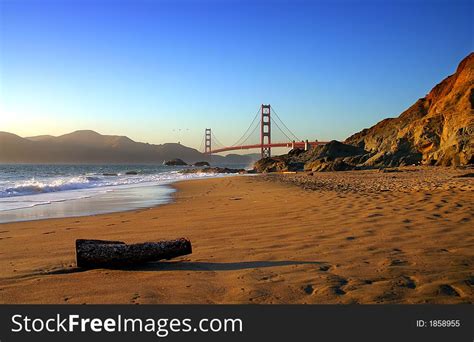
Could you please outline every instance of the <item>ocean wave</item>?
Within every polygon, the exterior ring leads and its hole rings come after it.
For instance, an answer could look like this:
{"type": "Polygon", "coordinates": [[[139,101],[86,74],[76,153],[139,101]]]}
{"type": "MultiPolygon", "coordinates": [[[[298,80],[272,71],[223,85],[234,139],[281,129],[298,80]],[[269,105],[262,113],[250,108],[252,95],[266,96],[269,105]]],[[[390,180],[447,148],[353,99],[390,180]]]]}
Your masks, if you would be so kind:
{"type": "Polygon", "coordinates": [[[198,174],[182,174],[176,171],[144,175],[119,175],[115,176],[95,175],[87,175],[46,178],[41,179],[33,178],[25,180],[7,183],[0,186],[0,198],[34,195],[67,191],[74,190],[83,190],[101,188],[107,187],[112,189],[117,186],[135,185],[157,183],[167,183],[179,180],[186,179],[199,178],[220,175],[198,174]]]}
{"type": "Polygon", "coordinates": [[[0,197],[5,197],[26,195],[30,195],[60,191],[82,189],[100,185],[90,178],[92,177],[71,177],[69,178],[62,178],[49,180],[39,180],[33,179],[17,182],[12,186],[6,188],[0,193],[0,197]]]}

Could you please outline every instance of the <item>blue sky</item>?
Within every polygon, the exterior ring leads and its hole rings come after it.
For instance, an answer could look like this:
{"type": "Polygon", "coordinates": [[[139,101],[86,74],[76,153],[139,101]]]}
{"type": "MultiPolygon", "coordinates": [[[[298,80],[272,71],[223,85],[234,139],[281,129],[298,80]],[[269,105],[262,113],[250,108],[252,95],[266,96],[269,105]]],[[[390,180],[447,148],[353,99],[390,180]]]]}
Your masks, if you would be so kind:
{"type": "Polygon", "coordinates": [[[78,1],[0,0],[0,129],[24,136],[47,134],[59,135],[78,129],[92,129],[102,133],[126,135],[137,141],[156,143],[180,141],[188,146],[199,147],[205,127],[211,127],[222,143],[232,144],[246,129],[261,103],[271,103],[282,119],[299,137],[311,139],[341,139],[386,117],[397,115],[429,91],[432,87],[454,71],[460,60],[473,50],[473,3],[469,1],[275,1],[254,2],[236,1],[100,1],[86,0],[78,1]]]}

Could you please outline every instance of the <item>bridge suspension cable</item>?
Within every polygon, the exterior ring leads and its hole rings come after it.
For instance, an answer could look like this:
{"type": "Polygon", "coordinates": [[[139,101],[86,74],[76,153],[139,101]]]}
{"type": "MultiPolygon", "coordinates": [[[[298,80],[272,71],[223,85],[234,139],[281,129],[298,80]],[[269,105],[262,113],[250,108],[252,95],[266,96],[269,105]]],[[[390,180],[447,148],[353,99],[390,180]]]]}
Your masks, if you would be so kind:
{"type": "Polygon", "coordinates": [[[213,134],[215,133],[211,132],[213,144],[217,145],[218,147],[221,146],[219,147],[224,147],[227,145],[222,144],[217,137],[213,134]]]}
{"type": "MultiPolygon", "coordinates": [[[[257,121],[258,124],[258,119],[260,111],[260,107],[259,107],[252,121],[245,132],[244,133],[235,143],[230,146],[233,146],[242,145],[243,142],[247,141],[250,136],[252,135],[255,130],[255,127],[252,131],[244,140],[243,138],[245,137],[252,127],[257,121]]],[[[256,128],[258,126],[257,124],[256,128]]]]}
{"type": "Polygon", "coordinates": [[[290,136],[293,138],[288,137],[285,133],[279,126],[275,120],[275,123],[282,133],[290,139],[290,141],[294,139],[295,141],[299,141],[300,140],[285,124],[281,119],[276,112],[272,106],[271,109],[273,113],[278,120],[286,129],[290,134],[290,136]]]}
{"type": "Polygon", "coordinates": [[[204,146],[205,136],[203,136],[201,141],[200,146],[198,151],[202,152],[203,150],[204,152],[204,146]]]}
{"type": "MultiPolygon", "coordinates": [[[[252,136],[259,127],[258,121],[257,123],[253,129],[247,136],[244,140],[239,143],[239,145],[244,145],[252,136]]],[[[231,145],[234,146],[238,146],[236,145],[231,145]]]]}
{"type": "MultiPolygon", "coordinates": [[[[288,140],[289,141],[290,141],[294,140],[294,139],[288,136],[281,128],[278,124],[277,121],[272,118],[271,117],[271,122],[277,126],[277,127],[283,134],[288,140]]],[[[299,140],[297,139],[295,140],[297,141],[299,140]]]]}
{"type": "MultiPolygon", "coordinates": [[[[224,145],[210,129],[206,128],[206,133],[204,138],[205,144],[205,153],[216,153],[241,149],[262,148],[262,157],[264,154],[264,149],[267,149],[269,155],[271,147],[291,147],[299,146],[299,148],[304,145],[305,150],[309,146],[319,145],[325,143],[316,141],[314,142],[302,141],[293,133],[270,105],[261,105],[247,128],[241,137],[233,145],[224,145]],[[279,138],[273,137],[271,142],[270,137],[271,125],[275,128],[273,131],[284,135],[279,138]],[[258,143],[254,141],[257,135],[255,133],[260,129],[260,138],[258,143]],[[262,139],[268,135],[267,143],[262,139]]],[[[203,143],[201,143],[201,149],[203,143]]]]}

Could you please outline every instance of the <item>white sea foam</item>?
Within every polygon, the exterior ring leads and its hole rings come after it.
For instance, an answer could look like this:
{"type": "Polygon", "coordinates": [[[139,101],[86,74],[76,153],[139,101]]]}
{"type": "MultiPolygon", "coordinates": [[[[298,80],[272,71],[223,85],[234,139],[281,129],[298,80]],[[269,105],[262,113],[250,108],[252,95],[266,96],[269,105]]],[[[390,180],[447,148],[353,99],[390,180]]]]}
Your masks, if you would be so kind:
{"type": "Polygon", "coordinates": [[[0,211],[12,210],[26,208],[58,202],[93,197],[107,192],[111,192],[125,188],[160,185],[168,184],[180,180],[210,177],[220,177],[224,174],[207,174],[203,173],[191,174],[183,174],[175,171],[151,174],[139,175],[126,175],[108,176],[93,174],[53,177],[33,178],[11,182],[0,182],[0,211]]]}

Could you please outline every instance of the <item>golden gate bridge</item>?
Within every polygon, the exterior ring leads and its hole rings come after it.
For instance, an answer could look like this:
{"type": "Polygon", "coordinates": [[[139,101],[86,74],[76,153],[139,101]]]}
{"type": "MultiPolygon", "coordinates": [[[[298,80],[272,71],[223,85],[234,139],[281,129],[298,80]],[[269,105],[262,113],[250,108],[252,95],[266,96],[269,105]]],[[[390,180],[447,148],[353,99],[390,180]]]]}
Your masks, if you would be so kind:
{"type": "Polygon", "coordinates": [[[295,149],[295,148],[307,150],[313,146],[322,145],[328,143],[323,141],[315,141],[301,140],[287,127],[274,110],[270,104],[262,104],[256,114],[251,123],[240,139],[231,145],[224,145],[218,140],[210,128],[206,128],[203,141],[200,150],[207,155],[211,155],[217,153],[237,150],[256,149],[260,149],[262,158],[271,157],[271,148],[288,148],[295,149]],[[282,137],[275,142],[272,136],[272,131],[276,128],[277,132],[282,133],[282,137]],[[259,134],[259,143],[252,142],[251,139],[257,131],[259,134]]]}

